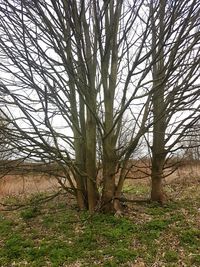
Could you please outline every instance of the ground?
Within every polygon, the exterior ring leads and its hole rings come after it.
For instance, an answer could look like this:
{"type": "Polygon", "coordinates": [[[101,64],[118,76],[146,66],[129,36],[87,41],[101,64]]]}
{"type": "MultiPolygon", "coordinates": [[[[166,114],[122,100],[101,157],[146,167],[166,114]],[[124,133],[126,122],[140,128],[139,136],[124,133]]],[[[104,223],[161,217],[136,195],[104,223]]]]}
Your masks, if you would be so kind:
{"type": "MultiPolygon", "coordinates": [[[[79,212],[73,199],[64,193],[44,203],[39,200],[48,194],[35,194],[20,200],[22,205],[20,209],[12,211],[5,211],[9,206],[1,206],[0,217],[0,266],[28,266],[32,267],[47,266],[78,266],[96,266],[112,267],[116,266],[149,267],[200,266],[200,185],[198,180],[186,182],[175,181],[165,186],[169,201],[162,207],[154,203],[142,202],[129,202],[123,217],[119,217],[111,215],[97,214],[91,215],[86,212],[79,212]]],[[[133,186],[129,185],[125,186],[125,195],[130,199],[135,200],[147,198],[149,194],[149,186],[145,183],[138,183],[133,186]]],[[[14,204],[17,209],[19,202],[18,197],[7,197],[3,202],[7,205],[14,204]]]]}

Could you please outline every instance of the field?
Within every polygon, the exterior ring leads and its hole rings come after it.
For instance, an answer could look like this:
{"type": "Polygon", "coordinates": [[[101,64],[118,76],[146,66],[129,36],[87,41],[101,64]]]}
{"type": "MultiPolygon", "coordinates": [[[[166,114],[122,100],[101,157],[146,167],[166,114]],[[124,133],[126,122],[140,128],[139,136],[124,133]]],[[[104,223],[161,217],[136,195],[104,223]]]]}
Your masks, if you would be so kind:
{"type": "Polygon", "coordinates": [[[127,183],[124,192],[128,198],[134,200],[128,203],[123,217],[100,214],[91,215],[86,212],[79,212],[72,197],[64,193],[56,196],[47,202],[41,200],[49,195],[52,190],[42,193],[42,185],[28,194],[11,194],[3,197],[0,214],[0,266],[17,266],[21,267],[26,266],[34,267],[47,266],[57,267],[62,266],[76,267],[81,266],[94,266],[115,267],[119,266],[146,267],[200,266],[200,182],[196,177],[185,179],[177,179],[166,181],[165,190],[169,200],[163,207],[152,203],[134,201],[140,199],[147,199],[149,195],[149,183],[137,181],[127,183]],[[14,210],[10,211],[11,203],[14,210]],[[22,207],[17,207],[20,202],[22,207]]]}
{"type": "MultiPolygon", "coordinates": [[[[46,192],[55,191],[60,186],[54,176],[49,174],[40,172],[41,166],[37,167],[31,171],[26,169],[22,171],[18,168],[16,172],[12,172],[4,175],[0,175],[0,199],[10,196],[18,196],[25,197],[31,194],[46,192]]],[[[200,179],[200,162],[195,162],[193,163],[185,164],[181,166],[175,171],[164,179],[164,184],[170,184],[172,180],[182,183],[194,182],[200,179]]],[[[150,185],[150,178],[148,175],[144,175],[144,173],[149,173],[148,162],[135,162],[128,176],[128,178],[125,184],[125,187],[130,186],[140,185],[140,183],[150,185]]],[[[170,174],[171,169],[167,170],[170,174]]],[[[101,176],[101,171],[98,175],[101,176]]]]}

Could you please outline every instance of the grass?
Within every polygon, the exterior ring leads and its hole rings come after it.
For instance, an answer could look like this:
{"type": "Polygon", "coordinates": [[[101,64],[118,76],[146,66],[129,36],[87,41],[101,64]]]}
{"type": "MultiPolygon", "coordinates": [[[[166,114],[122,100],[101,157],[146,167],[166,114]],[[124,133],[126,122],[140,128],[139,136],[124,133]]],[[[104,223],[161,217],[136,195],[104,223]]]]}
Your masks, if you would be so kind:
{"type": "MultiPolygon", "coordinates": [[[[34,196],[27,202],[34,204],[26,209],[10,212],[0,211],[0,266],[32,266],[50,266],[54,267],[65,266],[101,266],[105,267],[130,266],[191,266],[200,266],[200,240],[199,219],[200,215],[199,210],[199,194],[193,192],[200,190],[199,185],[187,187],[185,197],[182,193],[181,198],[167,204],[163,208],[155,204],[135,204],[131,203],[128,208],[127,212],[123,218],[118,218],[110,215],[96,214],[91,217],[87,212],[78,212],[74,206],[67,206],[65,198],[59,198],[42,205],[32,200],[38,197],[34,196]]],[[[142,185],[140,190],[137,185],[137,191],[146,193],[146,189],[142,185]]]]}
{"type": "Polygon", "coordinates": [[[165,261],[169,263],[177,262],[179,257],[177,252],[173,250],[169,250],[168,252],[167,250],[164,256],[165,261]]]}

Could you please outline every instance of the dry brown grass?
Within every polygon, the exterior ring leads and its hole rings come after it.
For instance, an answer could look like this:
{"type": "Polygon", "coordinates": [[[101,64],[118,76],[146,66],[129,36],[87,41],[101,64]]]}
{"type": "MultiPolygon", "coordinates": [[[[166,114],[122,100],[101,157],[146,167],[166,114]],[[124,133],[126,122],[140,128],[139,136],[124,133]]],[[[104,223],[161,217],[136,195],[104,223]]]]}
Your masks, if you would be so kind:
{"type": "MultiPolygon", "coordinates": [[[[34,171],[18,174],[7,174],[0,178],[0,198],[3,197],[13,195],[27,195],[40,192],[48,191],[52,191],[58,188],[59,184],[54,176],[34,171]]],[[[182,165],[174,172],[165,178],[164,179],[164,184],[169,184],[174,181],[182,183],[187,183],[196,182],[200,181],[200,163],[190,163],[182,165]]],[[[148,175],[149,169],[148,164],[140,162],[134,164],[134,165],[129,173],[128,178],[125,183],[125,185],[132,186],[143,183],[150,184],[150,176],[148,175]]]]}
{"type": "Polygon", "coordinates": [[[52,191],[58,188],[58,183],[55,177],[47,175],[35,173],[28,173],[30,174],[18,175],[5,175],[0,181],[0,197],[3,197],[13,195],[26,195],[34,193],[37,193],[45,191],[52,191]]]}

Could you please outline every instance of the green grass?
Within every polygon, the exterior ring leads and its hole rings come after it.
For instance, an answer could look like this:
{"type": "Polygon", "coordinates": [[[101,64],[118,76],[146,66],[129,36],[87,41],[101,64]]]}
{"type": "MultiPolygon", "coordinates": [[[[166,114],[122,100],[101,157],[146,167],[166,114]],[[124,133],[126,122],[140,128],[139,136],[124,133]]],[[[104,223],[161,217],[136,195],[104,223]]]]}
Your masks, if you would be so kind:
{"type": "Polygon", "coordinates": [[[185,229],[181,231],[180,236],[180,240],[182,245],[187,246],[200,248],[200,230],[195,228],[191,228],[189,229],[185,229]]]}
{"type": "Polygon", "coordinates": [[[33,219],[31,218],[37,217],[37,216],[40,212],[40,210],[36,207],[31,207],[21,212],[20,214],[23,219],[26,220],[33,219]]]}
{"type": "Polygon", "coordinates": [[[168,250],[168,252],[167,250],[164,256],[165,261],[170,263],[177,262],[179,257],[178,258],[178,253],[176,251],[172,250],[168,250]]]}
{"type": "Polygon", "coordinates": [[[150,189],[148,185],[144,184],[137,184],[133,186],[131,185],[126,185],[123,190],[124,193],[130,194],[134,194],[136,196],[140,196],[149,194],[150,189]]]}
{"type": "MultiPolygon", "coordinates": [[[[200,242],[200,231],[198,227],[199,210],[198,201],[196,197],[192,199],[195,194],[187,194],[187,197],[175,200],[177,202],[170,202],[163,207],[155,204],[130,204],[127,214],[122,218],[118,218],[110,215],[100,214],[95,214],[92,216],[86,212],[79,212],[72,207],[67,207],[65,198],[53,201],[43,205],[36,205],[36,202],[32,201],[33,205],[24,210],[11,212],[0,212],[0,266],[12,266],[14,262],[16,266],[29,266],[34,267],[51,266],[55,267],[64,266],[70,266],[70,264],[77,263],[81,266],[102,266],[107,267],[130,266],[138,261],[142,262],[147,266],[151,266],[158,261],[162,262],[163,266],[178,266],[179,261],[188,266],[200,266],[200,256],[199,252],[200,242]]],[[[38,200],[38,196],[32,196],[32,199],[38,200]]]]}

